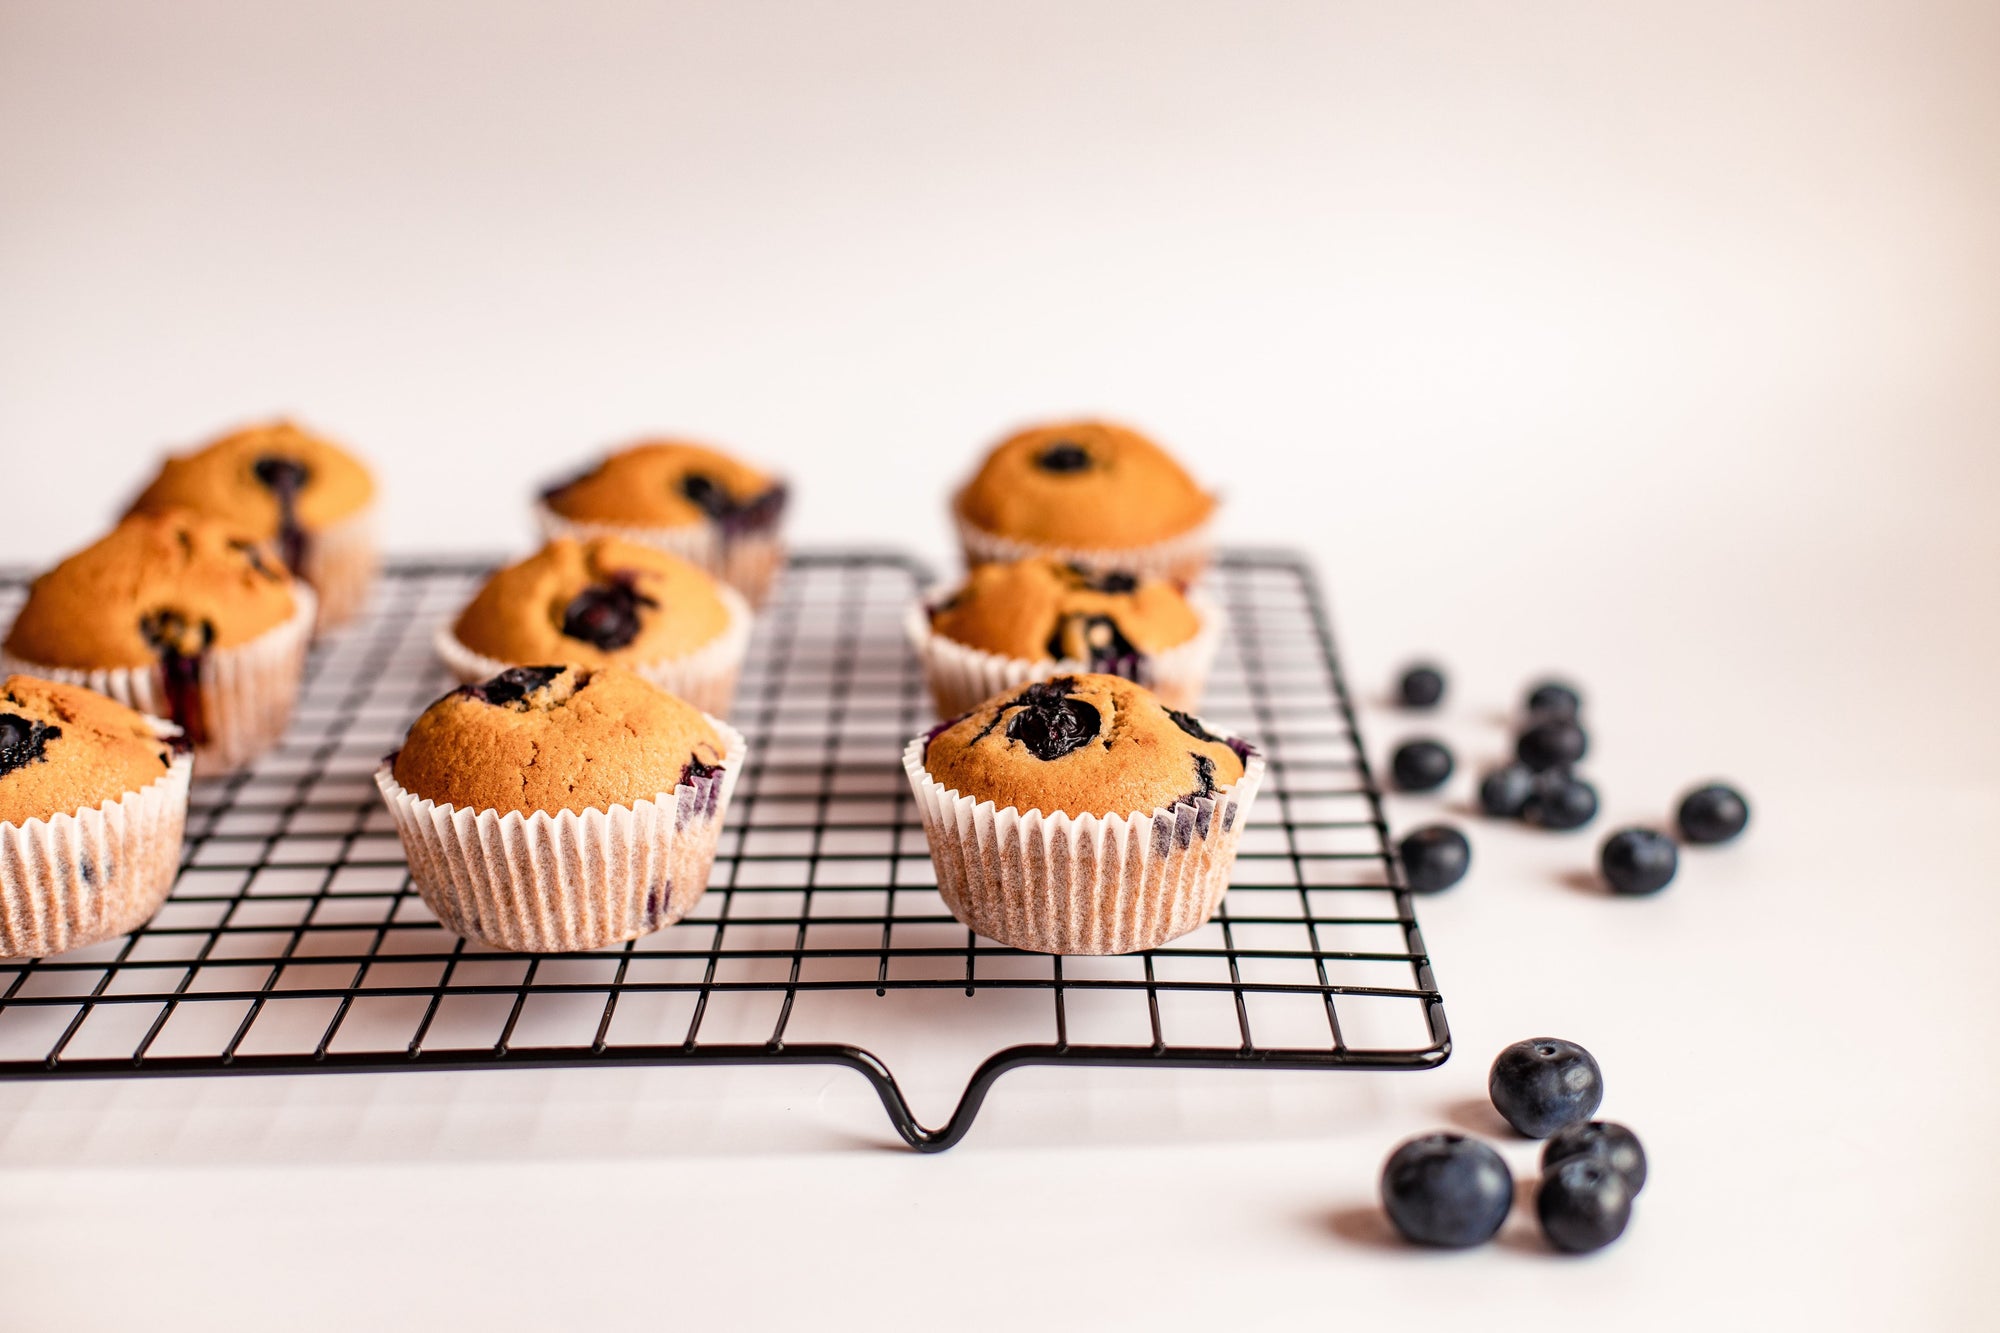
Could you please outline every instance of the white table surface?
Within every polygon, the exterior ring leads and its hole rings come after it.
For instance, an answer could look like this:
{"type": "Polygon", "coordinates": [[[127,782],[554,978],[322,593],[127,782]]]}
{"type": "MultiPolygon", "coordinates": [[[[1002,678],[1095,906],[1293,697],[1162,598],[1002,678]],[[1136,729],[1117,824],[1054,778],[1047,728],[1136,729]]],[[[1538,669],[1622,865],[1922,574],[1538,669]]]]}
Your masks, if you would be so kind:
{"type": "MultiPolygon", "coordinates": [[[[479,549],[522,538],[528,484],[637,429],[692,429],[772,460],[796,479],[800,536],[946,552],[941,499],[980,444],[1027,416],[1103,408],[1149,426],[1228,490],[1230,538],[1308,548],[1329,582],[1353,680],[1372,696],[1418,651],[1449,664],[1454,695],[1434,725],[1370,704],[1362,722],[1378,756],[1404,731],[1439,729],[1463,761],[1446,799],[1395,799],[1399,829],[1462,806],[1523,682],[1558,667],[1586,687],[1602,819],[1570,838],[1464,819],[1476,851],[1468,882],[1419,906],[1457,1051],[1427,1075],[1023,1071],[1002,1078],[965,1143],[936,1158],[904,1151],[863,1080],[844,1070],[598,1071],[0,1085],[0,1328],[1237,1327],[1968,1328],[1993,1321],[2000,1100],[1995,1064],[2000,605],[2000,253],[1995,11],[1971,5],[1138,6],[1013,5],[979,15],[869,3],[811,17],[790,6],[426,5],[0,3],[0,462],[10,482],[0,561],[40,564],[88,539],[164,445],[275,408],[327,424],[376,461],[395,549],[479,549]],[[1507,1041],[1549,1033],[1589,1045],[1655,1166],[1627,1238],[1583,1261],[1544,1253],[1525,1212],[1481,1252],[1424,1254],[1390,1241],[1373,1203],[1380,1161],[1401,1138],[1441,1124],[1498,1132],[1482,1099],[1487,1063],[1507,1041]],[[1612,902],[1586,879],[1602,832],[1666,815],[1681,788],[1712,775],[1740,781],[1756,808],[1741,846],[1694,853],[1658,899],[1612,902]]],[[[1500,1142],[1525,1178],[1535,1145],[1500,1142]]]]}

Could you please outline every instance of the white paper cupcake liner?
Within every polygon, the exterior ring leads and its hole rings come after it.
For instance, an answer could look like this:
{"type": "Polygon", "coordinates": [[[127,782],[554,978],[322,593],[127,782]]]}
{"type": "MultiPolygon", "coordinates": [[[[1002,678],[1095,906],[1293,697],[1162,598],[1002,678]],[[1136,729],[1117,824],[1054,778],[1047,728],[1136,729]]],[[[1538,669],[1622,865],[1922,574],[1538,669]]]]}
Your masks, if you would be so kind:
{"type": "Polygon", "coordinates": [[[979,934],[1018,949],[1055,954],[1123,954],[1155,948],[1206,924],[1226,892],[1247,812],[1261,782],[1266,761],[1252,750],[1241,779],[1213,795],[1148,813],[1102,816],[1002,809],[946,788],[931,777],[924,765],[926,737],[911,741],[902,759],[926,830],[940,894],[956,918],[979,934]]]}
{"type": "Polygon", "coordinates": [[[319,600],[316,634],[350,621],[364,605],[379,565],[374,504],[369,505],[356,515],[307,536],[301,569],[295,572],[313,587],[319,600]]]}
{"type": "Polygon", "coordinates": [[[537,501],[534,508],[537,527],[546,540],[564,537],[582,541],[598,538],[618,538],[667,551],[703,568],[743,594],[755,609],[767,605],[773,585],[787,558],[779,525],[750,532],[725,533],[717,523],[704,522],[672,527],[642,527],[573,520],[556,513],[545,501],[537,501]]]}
{"type": "Polygon", "coordinates": [[[522,813],[464,809],[419,798],[396,783],[390,763],[376,771],[376,782],[397,826],[418,893],[449,931],[494,947],[521,952],[575,952],[596,949],[650,933],[680,920],[703,895],[716,850],[718,833],[748,748],[742,734],[710,717],[726,748],[721,771],[656,796],[603,810],[522,813]]]}
{"type": "Polygon", "coordinates": [[[1188,597],[1200,623],[1194,637],[1172,648],[1123,660],[1103,669],[1070,659],[1021,659],[970,647],[939,634],[932,628],[931,609],[946,590],[934,589],[923,600],[912,605],[906,614],[905,631],[925,670],[939,716],[947,719],[967,712],[994,695],[1024,684],[1062,674],[1082,674],[1099,671],[1135,681],[1147,687],[1169,707],[1190,712],[1197,708],[1219,645],[1224,618],[1219,606],[1198,594],[1188,597]]]}
{"type": "MultiPolygon", "coordinates": [[[[296,579],[291,583],[296,607],[291,618],[242,645],[209,651],[201,660],[199,734],[191,730],[195,777],[210,777],[234,772],[268,750],[284,734],[296,702],[316,616],[317,599],[311,587],[296,579]]],[[[0,654],[0,673],[17,672],[89,688],[152,716],[173,720],[168,689],[161,666],[78,669],[39,664],[0,654]]]]}
{"type": "Polygon", "coordinates": [[[98,806],[17,824],[0,822],[0,958],[44,957],[89,945],[136,929],[160,909],[178,874],[193,761],[183,753],[149,786],[98,806]]]}
{"type": "Polygon", "coordinates": [[[967,566],[1014,561],[1034,556],[1048,556],[1096,573],[1124,573],[1165,578],[1185,587],[1194,584],[1211,563],[1214,551],[1213,521],[1207,520],[1187,532],[1161,542],[1138,547],[1085,549],[1038,544],[988,532],[965,518],[956,500],[951,508],[967,566]]]}
{"type": "MultiPolygon", "coordinates": [[[[728,716],[754,625],[754,615],[745,597],[727,584],[716,585],[729,616],[721,634],[700,649],[678,658],[652,662],[620,662],[628,669],[706,713],[728,716]]],[[[463,684],[487,680],[512,666],[545,664],[540,662],[510,662],[479,654],[462,643],[453,631],[457,616],[437,629],[433,647],[449,671],[463,684]]]]}

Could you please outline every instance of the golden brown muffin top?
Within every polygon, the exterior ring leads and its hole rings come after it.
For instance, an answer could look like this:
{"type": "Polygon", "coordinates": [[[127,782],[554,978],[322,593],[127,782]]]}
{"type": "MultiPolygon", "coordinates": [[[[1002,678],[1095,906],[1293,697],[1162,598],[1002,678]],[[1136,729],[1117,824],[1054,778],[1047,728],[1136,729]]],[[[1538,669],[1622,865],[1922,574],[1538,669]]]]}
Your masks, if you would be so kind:
{"type": "Polygon", "coordinates": [[[285,623],[297,610],[291,580],[281,563],[263,545],[243,540],[221,523],[178,511],[128,517],[107,535],[37,578],[5,641],[6,651],[30,663],[77,669],[145,666],[156,662],[167,649],[191,658],[211,648],[233,648],[285,623]]]}
{"type": "Polygon", "coordinates": [[[432,704],[413,724],[391,770],[397,782],[417,797],[466,809],[521,813],[599,810],[655,798],[720,766],[726,750],[719,733],[695,707],[620,667],[548,666],[515,667],[481,684],[461,687],[432,704]]]}
{"type": "Polygon", "coordinates": [[[1210,794],[1235,783],[1244,773],[1244,758],[1227,739],[1209,733],[1192,716],[1166,707],[1146,688],[1108,674],[1058,677],[997,695],[931,736],[923,762],[931,777],[956,793],[1003,808],[1100,815],[1147,813],[1210,794]]]}
{"type": "Polygon", "coordinates": [[[1163,448],[1134,430],[1102,421],[1071,421],[1039,426],[1014,435],[993,449],[956,499],[959,514],[979,528],[999,536],[1081,550],[1115,549],[1148,545],[1186,534],[1210,517],[1217,505],[1163,448]]]}
{"type": "Polygon", "coordinates": [[[639,527],[679,527],[714,521],[731,530],[767,526],[776,520],[784,504],[785,489],[770,475],[712,448],[681,440],[655,440],[638,443],[607,456],[594,469],[546,491],[543,499],[554,512],[571,520],[639,527]]]}
{"type": "Polygon", "coordinates": [[[285,419],[236,430],[185,455],[170,457],[132,506],[135,513],[185,508],[227,522],[244,535],[265,540],[278,539],[290,523],[305,533],[318,532],[358,513],[372,501],[376,489],[370,473],[357,459],[334,443],[285,419]]]}
{"type": "Polygon", "coordinates": [[[607,538],[584,541],[557,538],[532,556],[493,575],[458,617],[453,632],[462,644],[477,653],[509,663],[566,662],[589,665],[653,663],[681,658],[713,642],[729,624],[729,612],[712,577],[687,560],[639,543],[607,538]]]}
{"type": "Polygon", "coordinates": [[[1108,672],[1115,664],[1184,644],[1198,632],[1201,622],[1183,594],[1168,581],[1116,573],[1095,574],[1049,557],[1033,557],[1014,562],[989,564],[974,569],[963,586],[931,612],[932,629],[947,639],[984,651],[1019,659],[1075,661],[1108,672]]]}
{"type": "Polygon", "coordinates": [[[113,700],[83,688],[16,674],[0,682],[0,823],[18,824],[94,808],[149,786],[171,767],[176,747],[156,734],[147,717],[113,700]]]}

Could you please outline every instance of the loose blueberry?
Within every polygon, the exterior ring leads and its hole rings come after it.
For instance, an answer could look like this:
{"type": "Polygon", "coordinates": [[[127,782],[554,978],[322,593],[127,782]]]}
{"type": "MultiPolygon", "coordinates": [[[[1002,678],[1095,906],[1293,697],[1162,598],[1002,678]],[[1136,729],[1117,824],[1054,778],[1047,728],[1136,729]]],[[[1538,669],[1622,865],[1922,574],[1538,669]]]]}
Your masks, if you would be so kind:
{"type": "Polygon", "coordinates": [[[1647,1158],[1639,1139],[1627,1127],[1615,1122],[1594,1120],[1564,1127],[1547,1140],[1541,1158],[1544,1174],[1550,1173],[1562,1162],[1576,1158],[1587,1157],[1603,1162],[1624,1178],[1633,1197],[1642,1190],[1647,1178],[1647,1158]]]}
{"type": "Polygon", "coordinates": [[[1572,1157],[1545,1175],[1536,1195],[1537,1211],[1545,1237],[1558,1249],[1573,1253],[1585,1253],[1600,1249],[1618,1238],[1629,1224],[1633,1191],[1625,1177],[1605,1162],[1589,1157],[1572,1157]]]}
{"type": "Polygon", "coordinates": [[[627,580],[591,584],[572,599],[565,609],[561,632],[567,637],[592,644],[605,652],[626,648],[635,640],[641,630],[640,607],[657,607],[655,600],[642,594],[627,580]]]}
{"type": "Polygon", "coordinates": [[[1415,709],[1428,709],[1436,706],[1444,696],[1447,682],[1441,670],[1433,665],[1425,663],[1412,666],[1403,673],[1398,684],[1398,698],[1404,707],[1415,709]]]}
{"type": "Polygon", "coordinates": [[[495,706],[510,706],[523,703],[529,695],[547,686],[567,669],[562,666],[524,666],[511,668],[484,682],[463,687],[461,692],[484,703],[495,706]]]}
{"type": "Polygon", "coordinates": [[[1574,720],[1581,712],[1581,697],[1575,688],[1561,681],[1545,680],[1532,687],[1526,699],[1527,711],[1531,716],[1574,720]]]}
{"type": "Polygon", "coordinates": [[[1090,455],[1083,447],[1072,442],[1059,442],[1044,450],[1035,460],[1037,466],[1045,471],[1053,473],[1071,473],[1088,469],[1092,463],[1090,455]]]}
{"type": "Polygon", "coordinates": [[[1521,762],[1536,772],[1573,765],[1585,755],[1588,747],[1587,734],[1573,721],[1562,719],[1548,719],[1536,723],[1522,733],[1517,742],[1516,753],[1521,762]]]}
{"type": "Polygon", "coordinates": [[[1424,792],[1439,788],[1450,776],[1454,767],[1453,756],[1448,748],[1436,740],[1420,739],[1404,743],[1394,751],[1391,761],[1392,776],[1397,787],[1405,792],[1424,792]]]}
{"type": "Polygon", "coordinates": [[[1066,677],[1030,686],[1008,706],[1020,707],[1005,727],[1008,738],[1019,742],[1039,760],[1053,761],[1087,745],[1098,736],[1101,725],[1101,713],[1092,704],[1067,697],[1066,689],[1074,687],[1074,677],[1066,677]]]}
{"type": "Polygon", "coordinates": [[[1467,873],[1471,857],[1469,842],[1458,829],[1444,825],[1430,825],[1414,830],[1400,842],[1398,850],[1409,888],[1417,892],[1435,892],[1455,886],[1467,873]]]}
{"type": "Polygon", "coordinates": [[[1601,1103],[1604,1087],[1600,1068],[1589,1052],[1575,1042],[1545,1037],[1518,1042],[1506,1048],[1494,1061],[1489,1076],[1489,1093],[1494,1106],[1519,1133],[1531,1138],[1543,1138],[1568,1125],[1589,1120],[1601,1103]]]}
{"type": "Polygon", "coordinates": [[[1535,784],[1534,773],[1521,763],[1510,763],[1490,771],[1482,780],[1479,790],[1479,801],[1482,811],[1489,816],[1499,818],[1517,818],[1533,792],[1535,784]]]}
{"type": "Polygon", "coordinates": [[[1747,825],[1749,814],[1747,802],[1740,792],[1725,784],[1710,784],[1688,793],[1679,806],[1677,822],[1683,838],[1694,844],[1716,844],[1730,841],[1742,833],[1747,825]]]}
{"type": "Polygon", "coordinates": [[[1394,1226],[1408,1241],[1458,1249],[1490,1240],[1504,1222],[1513,1201],[1513,1179],[1504,1161],[1491,1146],[1456,1133],[1439,1132],[1416,1137],[1400,1145],[1385,1163],[1380,1186],[1384,1208],[1394,1226]]]}
{"type": "Polygon", "coordinates": [[[1567,831],[1582,827],[1595,819],[1598,809],[1598,796],[1592,785],[1559,768],[1536,776],[1533,788],[1521,811],[1521,818],[1531,825],[1554,831],[1567,831]]]}
{"type": "Polygon", "coordinates": [[[1600,865],[1605,878],[1613,890],[1622,894],[1640,895],[1658,892],[1673,880],[1677,869],[1677,849],[1672,839],[1652,829],[1635,827],[1617,831],[1606,840],[1600,850],[1600,865]]]}
{"type": "Polygon", "coordinates": [[[0,713],[0,778],[30,764],[44,760],[48,743],[61,737],[61,728],[11,713],[0,713]]]}

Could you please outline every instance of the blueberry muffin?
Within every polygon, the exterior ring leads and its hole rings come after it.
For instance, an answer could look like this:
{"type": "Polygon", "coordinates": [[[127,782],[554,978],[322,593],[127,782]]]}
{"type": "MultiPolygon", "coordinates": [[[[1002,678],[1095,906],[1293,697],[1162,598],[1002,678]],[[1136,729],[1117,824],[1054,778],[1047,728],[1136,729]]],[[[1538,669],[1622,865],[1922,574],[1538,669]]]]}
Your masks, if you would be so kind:
{"type": "Polygon", "coordinates": [[[727,715],[751,629],[751,613],[742,596],[687,560],[656,548],[616,538],[556,539],[530,557],[495,573],[438,639],[439,654],[461,681],[487,679],[510,665],[556,662],[626,667],[704,711],[727,715]]]}
{"type": "Polygon", "coordinates": [[[164,726],[115,701],[77,686],[16,674],[0,682],[0,883],[0,957],[39,957],[72,949],[130,931],[153,916],[177,875],[192,764],[183,745],[164,726]]]}
{"type": "Polygon", "coordinates": [[[1192,715],[1167,707],[1143,687],[1117,676],[1077,674],[1039,682],[999,695],[910,744],[903,759],[926,828],[941,894],[956,917],[980,934],[1017,948],[1064,954],[1126,953],[1155,947],[1205,924],[1226,890],[1246,809],[1261,782],[1263,759],[1245,742],[1213,733],[1192,715]]]}
{"type": "Polygon", "coordinates": [[[496,947],[524,951],[592,950],[657,930],[684,917],[705,890],[721,820],[746,751],[741,735],[620,666],[539,665],[516,667],[440,698],[413,723],[403,746],[375,775],[404,843],[416,888],[448,929],[496,947]]]}
{"type": "Polygon", "coordinates": [[[1150,574],[1190,584],[1211,557],[1208,529],[1217,504],[1163,448],[1134,430],[1102,421],[1071,421],[1036,427],[1014,435],[994,448],[955,499],[954,510],[968,565],[1046,553],[1096,571],[1150,574]]]}
{"type": "Polygon", "coordinates": [[[242,538],[224,524],[181,511],[130,516],[105,537],[37,578],[3,645],[10,668],[82,685],[176,724],[193,748],[197,774],[231,772],[265,751],[283,734],[296,699],[313,621],[314,597],[265,547],[242,538]]]}
{"type": "Polygon", "coordinates": [[[654,545],[698,564],[740,591],[754,605],[763,605],[785,557],[779,529],[787,504],[787,487],[776,478],[714,449],[685,441],[661,440],[639,443],[607,456],[591,470],[543,491],[538,515],[546,536],[618,536],[654,545]]]}
{"type": "Polygon", "coordinates": [[[186,509],[221,521],[241,536],[270,543],[288,568],[316,589],[321,629],[343,623],[359,611],[378,563],[372,526],[376,487],[368,470],[342,447],[282,420],[244,429],[222,437],[186,455],[169,458],[132,506],[140,514],[186,509]]]}
{"type": "Polygon", "coordinates": [[[1143,683],[1172,708],[1196,706],[1218,641],[1216,608],[1188,596],[1167,580],[1121,573],[1097,574],[1047,556],[975,567],[964,584],[944,597],[913,608],[908,623],[911,641],[924,663],[940,716],[951,716],[1004,689],[1065,672],[1090,671],[1122,676],[1143,683]]]}

